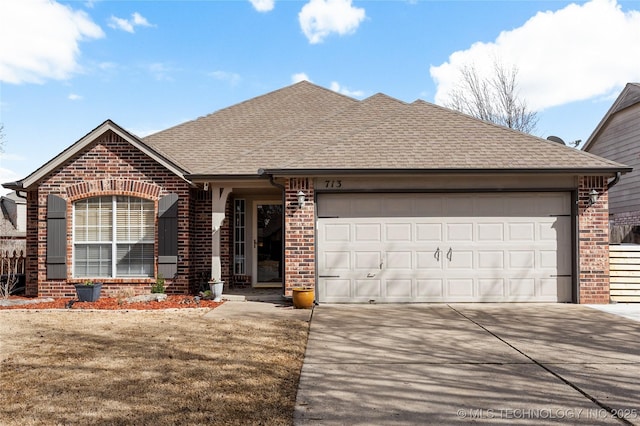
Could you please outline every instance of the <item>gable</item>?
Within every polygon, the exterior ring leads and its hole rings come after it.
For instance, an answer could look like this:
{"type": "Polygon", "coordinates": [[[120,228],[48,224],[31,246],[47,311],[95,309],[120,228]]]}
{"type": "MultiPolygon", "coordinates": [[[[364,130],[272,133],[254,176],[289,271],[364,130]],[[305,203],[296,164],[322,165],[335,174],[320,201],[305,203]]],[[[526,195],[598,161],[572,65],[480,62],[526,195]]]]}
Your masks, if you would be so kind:
{"type": "Polygon", "coordinates": [[[102,138],[107,138],[112,137],[112,140],[116,140],[129,146],[152,159],[174,174],[185,180],[184,175],[184,170],[178,167],[172,162],[144,144],[140,139],[126,131],[122,128],[110,120],[107,120],[37,170],[23,180],[3,185],[6,187],[15,190],[22,190],[27,189],[36,184],[48,175],[54,173],[67,163],[74,160],[75,158],[102,138]]]}
{"type": "Polygon", "coordinates": [[[596,127],[583,147],[582,150],[589,152],[595,152],[592,147],[596,144],[599,144],[600,135],[607,125],[607,124],[614,116],[630,107],[637,107],[640,103],[640,83],[628,83],[610,108],[596,127]]]}

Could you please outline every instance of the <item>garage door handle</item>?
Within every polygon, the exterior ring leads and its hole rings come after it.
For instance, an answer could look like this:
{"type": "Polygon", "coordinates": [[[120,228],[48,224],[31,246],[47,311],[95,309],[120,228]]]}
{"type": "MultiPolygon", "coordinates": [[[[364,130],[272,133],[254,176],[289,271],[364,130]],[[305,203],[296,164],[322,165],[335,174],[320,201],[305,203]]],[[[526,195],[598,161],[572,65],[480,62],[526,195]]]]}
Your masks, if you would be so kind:
{"type": "Polygon", "coordinates": [[[317,277],[322,278],[340,278],[340,276],[338,275],[320,275],[317,277]]]}
{"type": "Polygon", "coordinates": [[[452,248],[450,248],[447,253],[447,258],[450,262],[452,259],[452,248]]]}
{"type": "Polygon", "coordinates": [[[438,261],[439,261],[440,255],[440,251],[439,247],[438,247],[435,252],[434,254],[434,258],[438,261]]]}

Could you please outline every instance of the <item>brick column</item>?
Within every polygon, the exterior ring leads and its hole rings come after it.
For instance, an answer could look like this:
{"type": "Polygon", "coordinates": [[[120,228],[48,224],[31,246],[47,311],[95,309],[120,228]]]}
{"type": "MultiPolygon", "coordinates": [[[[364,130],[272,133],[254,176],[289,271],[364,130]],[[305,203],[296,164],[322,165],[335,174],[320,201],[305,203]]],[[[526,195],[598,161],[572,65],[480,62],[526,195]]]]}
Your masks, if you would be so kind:
{"type": "Polygon", "coordinates": [[[609,293],[609,228],[608,205],[607,178],[600,176],[583,176],[579,178],[578,195],[578,246],[579,256],[579,304],[608,304],[610,300],[609,293]],[[589,193],[593,188],[600,194],[597,202],[593,205],[589,206],[589,193]]]}
{"type": "Polygon", "coordinates": [[[285,275],[285,295],[291,295],[293,287],[315,287],[315,233],[314,229],[315,221],[314,189],[312,180],[308,178],[288,178],[285,183],[285,228],[284,237],[286,266],[285,275]],[[297,194],[300,190],[306,194],[306,203],[301,209],[298,205],[297,194]]]}

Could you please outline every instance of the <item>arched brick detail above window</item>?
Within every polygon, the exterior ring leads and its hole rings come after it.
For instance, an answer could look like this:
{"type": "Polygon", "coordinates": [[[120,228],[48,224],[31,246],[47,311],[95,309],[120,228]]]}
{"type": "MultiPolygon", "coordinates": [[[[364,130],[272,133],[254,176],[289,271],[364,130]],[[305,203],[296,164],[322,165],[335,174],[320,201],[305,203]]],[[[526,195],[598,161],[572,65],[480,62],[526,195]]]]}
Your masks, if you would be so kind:
{"type": "Polygon", "coordinates": [[[69,201],[73,201],[89,197],[114,194],[137,197],[154,200],[158,200],[160,196],[161,187],[154,184],[134,180],[112,179],[86,181],[72,185],[66,188],[67,197],[69,201]]]}

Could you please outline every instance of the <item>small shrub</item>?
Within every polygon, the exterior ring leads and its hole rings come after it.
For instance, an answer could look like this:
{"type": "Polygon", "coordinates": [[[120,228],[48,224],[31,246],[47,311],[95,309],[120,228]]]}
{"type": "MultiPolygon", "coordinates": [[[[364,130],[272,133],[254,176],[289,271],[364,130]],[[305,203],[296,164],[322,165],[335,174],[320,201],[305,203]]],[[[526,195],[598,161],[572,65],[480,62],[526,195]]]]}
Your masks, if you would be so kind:
{"type": "Polygon", "coordinates": [[[151,289],[151,293],[161,293],[159,294],[165,293],[165,280],[162,274],[158,274],[157,280],[156,281],[153,285],[151,289]]]}

